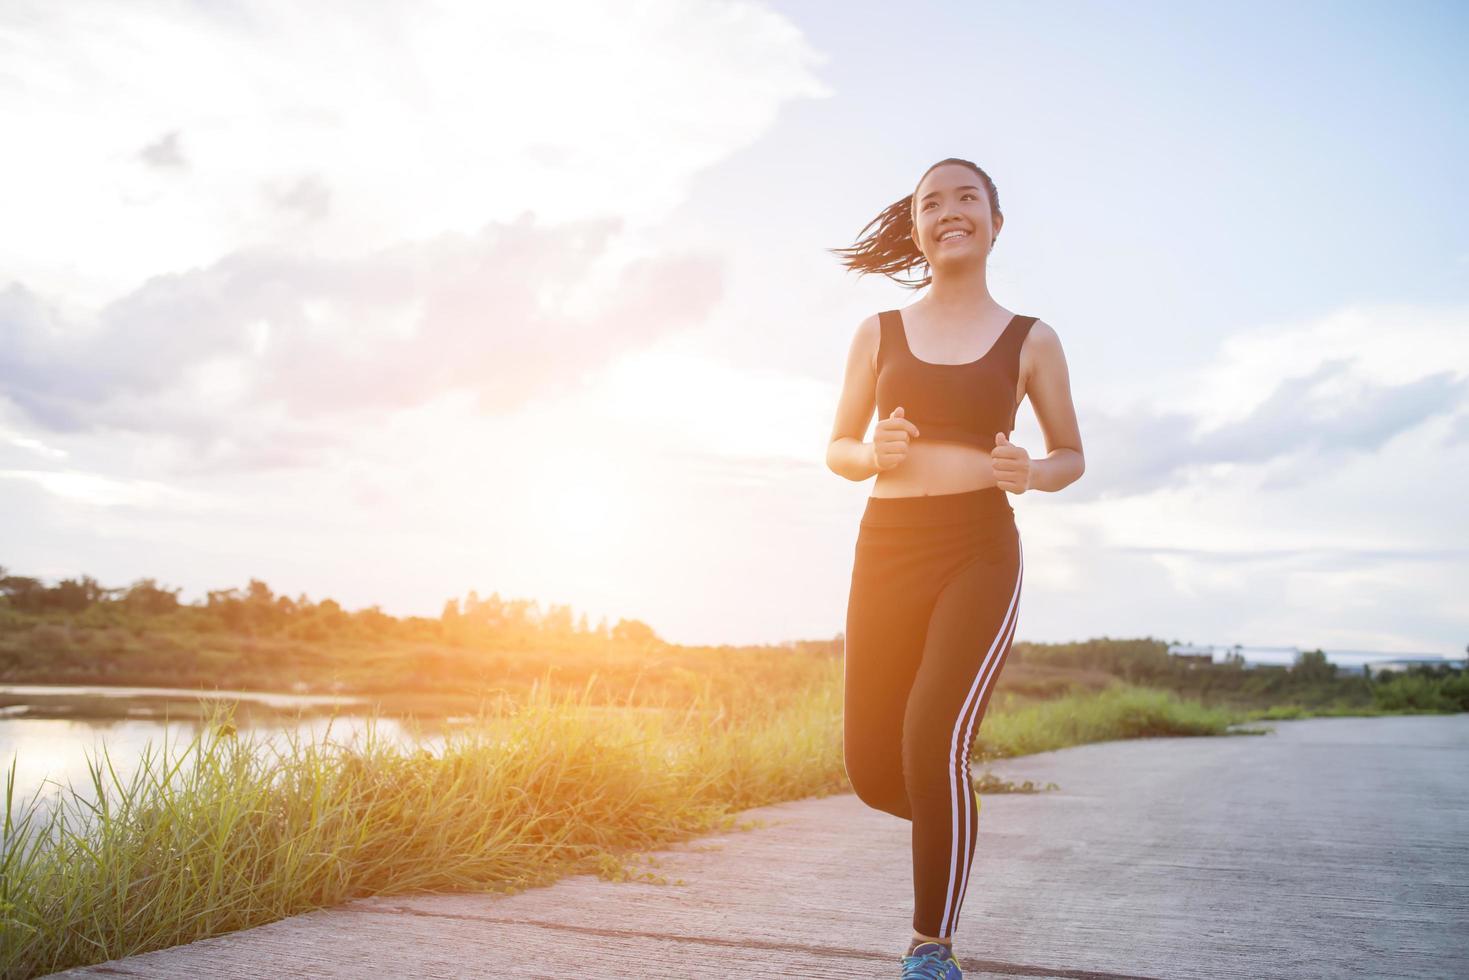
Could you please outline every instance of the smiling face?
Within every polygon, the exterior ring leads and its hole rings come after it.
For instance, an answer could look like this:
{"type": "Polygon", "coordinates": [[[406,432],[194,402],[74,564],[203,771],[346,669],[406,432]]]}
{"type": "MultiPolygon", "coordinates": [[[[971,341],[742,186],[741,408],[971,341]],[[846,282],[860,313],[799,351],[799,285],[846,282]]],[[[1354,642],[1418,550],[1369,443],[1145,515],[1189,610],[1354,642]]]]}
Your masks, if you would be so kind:
{"type": "Polygon", "coordinates": [[[993,215],[988,196],[978,175],[969,167],[953,163],[937,166],[924,176],[914,194],[912,238],[931,268],[936,268],[954,258],[983,259],[988,253],[991,243],[1003,220],[1002,216],[993,215]]]}

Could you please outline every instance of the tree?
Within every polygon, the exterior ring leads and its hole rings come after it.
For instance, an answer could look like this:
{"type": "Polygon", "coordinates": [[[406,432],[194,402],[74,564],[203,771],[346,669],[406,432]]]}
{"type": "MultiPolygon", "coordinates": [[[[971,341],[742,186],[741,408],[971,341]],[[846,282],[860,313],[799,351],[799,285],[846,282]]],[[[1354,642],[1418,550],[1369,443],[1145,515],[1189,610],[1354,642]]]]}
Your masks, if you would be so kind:
{"type": "Polygon", "coordinates": [[[179,607],[178,594],[182,589],[176,588],[171,590],[160,588],[153,578],[144,578],[136,581],[124,590],[121,601],[128,610],[147,615],[159,615],[173,612],[179,607]]]}
{"type": "Polygon", "coordinates": [[[0,593],[6,597],[9,605],[16,609],[26,611],[36,611],[42,608],[44,596],[46,591],[45,587],[39,579],[28,577],[6,575],[0,578],[0,593]]]}
{"type": "Polygon", "coordinates": [[[44,602],[46,606],[63,609],[69,612],[81,612],[91,605],[108,597],[112,591],[103,587],[91,576],[85,575],[78,579],[64,579],[53,588],[46,591],[44,602]]]}
{"type": "Polygon", "coordinates": [[[1305,651],[1298,654],[1291,670],[1292,675],[1307,683],[1312,683],[1332,680],[1335,676],[1337,669],[1336,665],[1329,662],[1321,649],[1305,651]]]}
{"type": "Polygon", "coordinates": [[[264,581],[252,578],[249,582],[246,599],[251,605],[268,606],[274,601],[272,591],[264,581]]]}
{"type": "Polygon", "coordinates": [[[619,619],[618,623],[613,627],[612,636],[613,641],[646,644],[657,643],[661,642],[655,631],[647,624],[638,620],[619,619]]]}

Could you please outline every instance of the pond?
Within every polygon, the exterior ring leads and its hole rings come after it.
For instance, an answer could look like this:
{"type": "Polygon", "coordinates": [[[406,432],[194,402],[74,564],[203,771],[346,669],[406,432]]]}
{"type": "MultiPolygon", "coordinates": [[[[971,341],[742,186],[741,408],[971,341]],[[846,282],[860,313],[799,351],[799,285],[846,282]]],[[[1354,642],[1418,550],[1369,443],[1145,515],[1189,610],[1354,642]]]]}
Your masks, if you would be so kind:
{"type": "MultiPolygon", "coordinates": [[[[362,735],[368,705],[365,699],[344,695],[316,695],[250,691],[128,687],[0,684],[0,766],[7,775],[14,768],[13,805],[18,809],[36,793],[43,800],[54,800],[68,784],[90,800],[94,795],[87,759],[108,760],[124,783],[135,770],[150,742],[157,752],[166,738],[171,751],[184,748],[199,731],[203,715],[212,702],[233,702],[235,727],[266,742],[283,741],[286,733],[347,742],[362,735]]],[[[412,722],[378,717],[377,734],[407,744],[442,743],[445,727],[469,719],[449,718],[412,722]]]]}

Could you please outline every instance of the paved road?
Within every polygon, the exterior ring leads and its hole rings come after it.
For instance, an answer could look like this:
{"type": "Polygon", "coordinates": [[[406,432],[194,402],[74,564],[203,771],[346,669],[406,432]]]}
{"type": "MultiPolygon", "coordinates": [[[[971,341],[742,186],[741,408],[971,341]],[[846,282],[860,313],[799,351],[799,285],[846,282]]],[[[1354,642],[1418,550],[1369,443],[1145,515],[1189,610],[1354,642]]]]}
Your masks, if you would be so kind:
{"type": "MultiPolygon", "coordinates": [[[[1469,713],[1452,716],[1316,719],[1274,723],[1270,736],[1131,740],[1078,747],[997,763],[999,775],[1058,782],[1058,792],[985,797],[979,847],[955,944],[969,978],[1369,978],[1469,977],[1469,713]]],[[[768,825],[684,843],[657,854],[661,873],[688,884],[613,883],[582,875],[512,896],[442,895],[365,900],[186,946],[59,974],[66,977],[567,977],[894,978],[912,912],[909,825],[846,794],[746,811],[768,825]]]]}

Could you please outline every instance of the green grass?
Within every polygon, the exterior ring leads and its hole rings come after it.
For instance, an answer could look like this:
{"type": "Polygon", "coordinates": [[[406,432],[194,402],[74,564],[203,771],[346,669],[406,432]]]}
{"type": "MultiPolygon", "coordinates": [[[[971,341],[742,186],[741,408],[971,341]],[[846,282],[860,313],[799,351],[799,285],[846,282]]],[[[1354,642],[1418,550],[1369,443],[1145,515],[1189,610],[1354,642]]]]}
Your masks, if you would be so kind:
{"type": "MultiPolygon", "coordinates": [[[[584,691],[558,695],[539,685],[519,705],[479,716],[478,725],[450,733],[442,751],[417,750],[379,737],[371,719],[358,742],[292,737],[272,746],[236,732],[227,713],[216,714],[193,740],[150,748],[132,777],[121,780],[106,757],[92,761],[94,805],[76,794],[48,813],[14,802],[7,780],[6,837],[0,856],[0,977],[22,978],[198,940],[363,896],[449,890],[514,891],[580,872],[626,881],[645,851],[735,824],[736,811],[775,802],[849,791],[842,758],[841,662],[832,659],[818,683],[764,698],[755,684],[717,698],[706,690],[685,704],[638,705],[628,711],[584,691]]],[[[1231,717],[1161,692],[1116,688],[1036,704],[992,706],[976,744],[975,758],[1039,751],[1085,742],[1152,735],[1221,734],[1231,717]]],[[[1036,791],[1035,786],[1009,783],[976,773],[979,792],[1036,791]]]]}
{"type": "Polygon", "coordinates": [[[1239,714],[1228,709],[1208,707],[1162,690],[1135,687],[1118,684],[1093,694],[1073,694],[1065,697],[1015,706],[1009,699],[987,714],[973,747],[974,759],[994,759],[1042,752],[1079,744],[1138,737],[1224,735],[1229,725],[1241,719],[1239,714]]]}
{"type": "Polygon", "coordinates": [[[148,751],[132,778],[121,780],[106,757],[91,761],[95,805],[74,795],[43,819],[35,806],[17,806],[7,780],[6,843],[0,859],[0,977],[24,977],[193,941],[367,895],[434,890],[515,890],[581,871],[623,878],[635,852],[731,825],[733,811],[782,800],[842,791],[839,674],[778,706],[753,699],[736,707],[700,698],[685,707],[618,711],[590,703],[589,694],[555,695],[542,686],[509,712],[448,736],[443,751],[412,750],[380,737],[371,719],[361,740],[352,745],[330,738],[271,746],[235,732],[226,714],[216,717],[187,744],[169,743],[148,751]]]}
{"type": "Polygon", "coordinates": [[[1330,705],[1308,706],[1297,704],[1286,704],[1247,710],[1243,713],[1247,719],[1267,721],[1276,720],[1295,720],[1316,717],[1373,717],[1391,714],[1402,714],[1406,712],[1385,710],[1379,707],[1334,704],[1330,705]]]}

